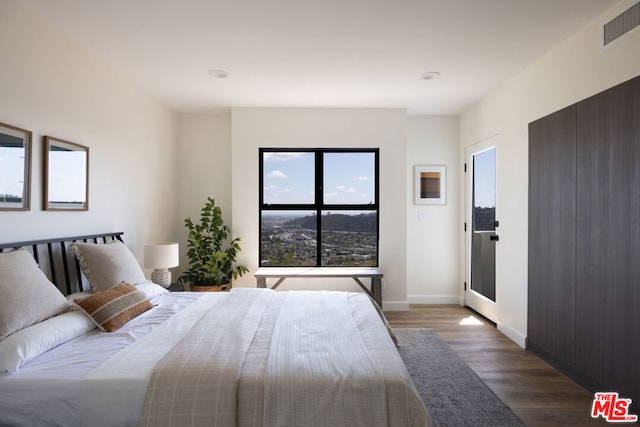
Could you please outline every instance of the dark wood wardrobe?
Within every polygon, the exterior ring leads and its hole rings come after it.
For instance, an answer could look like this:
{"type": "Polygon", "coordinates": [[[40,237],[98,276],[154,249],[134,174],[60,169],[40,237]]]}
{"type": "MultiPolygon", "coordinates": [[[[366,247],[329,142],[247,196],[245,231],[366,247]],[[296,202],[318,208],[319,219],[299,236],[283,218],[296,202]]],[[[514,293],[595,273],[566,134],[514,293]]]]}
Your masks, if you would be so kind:
{"type": "Polygon", "coordinates": [[[640,407],[640,76],[540,119],[529,124],[529,208],[528,263],[528,348],[592,391],[618,391],[621,397],[633,399],[633,409],[638,415],[640,407]]]}

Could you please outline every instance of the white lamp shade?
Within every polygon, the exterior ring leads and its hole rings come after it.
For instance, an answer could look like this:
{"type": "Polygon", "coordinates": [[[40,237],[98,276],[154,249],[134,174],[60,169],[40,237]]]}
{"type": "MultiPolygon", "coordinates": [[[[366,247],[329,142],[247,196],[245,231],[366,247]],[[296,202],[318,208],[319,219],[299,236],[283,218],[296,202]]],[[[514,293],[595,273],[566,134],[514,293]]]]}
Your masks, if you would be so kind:
{"type": "Polygon", "coordinates": [[[144,268],[163,269],[175,267],[179,265],[179,244],[172,242],[163,242],[161,243],[157,243],[145,245],[144,250],[144,268]]]}

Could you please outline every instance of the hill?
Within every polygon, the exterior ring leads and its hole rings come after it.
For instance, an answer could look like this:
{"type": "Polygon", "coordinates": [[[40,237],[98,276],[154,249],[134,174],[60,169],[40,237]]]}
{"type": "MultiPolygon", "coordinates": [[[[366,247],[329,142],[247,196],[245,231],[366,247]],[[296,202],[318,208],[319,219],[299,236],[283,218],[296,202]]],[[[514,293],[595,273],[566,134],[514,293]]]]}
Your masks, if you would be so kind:
{"type": "MultiPolygon", "coordinates": [[[[323,230],[349,232],[376,232],[377,228],[377,220],[375,212],[367,214],[354,215],[338,214],[331,214],[323,215],[321,219],[323,230]]],[[[316,216],[306,216],[308,217],[297,218],[287,222],[287,225],[312,230],[316,230],[316,216]]]]}

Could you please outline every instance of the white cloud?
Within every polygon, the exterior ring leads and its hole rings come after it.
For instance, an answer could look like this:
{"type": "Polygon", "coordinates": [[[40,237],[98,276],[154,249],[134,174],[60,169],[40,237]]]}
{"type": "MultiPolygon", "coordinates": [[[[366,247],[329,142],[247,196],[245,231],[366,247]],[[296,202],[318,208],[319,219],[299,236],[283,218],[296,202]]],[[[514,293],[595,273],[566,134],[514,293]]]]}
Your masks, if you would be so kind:
{"type": "Polygon", "coordinates": [[[293,191],[293,189],[289,188],[285,189],[284,189],[279,192],[281,193],[289,193],[293,191]]]}
{"type": "Polygon", "coordinates": [[[286,179],[287,177],[287,175],[281,171],[280,170],[276,170],[267,175],[267,178],[273,178],[282,179],[286,179]]]}
{"type": "Polygon", "coordinates": [[[356,179],[359,181],[367,181],[368,179],[368,177],[366,176],[358,176],[356,179]]]}
{"type": "Polygon", "coordinates": [[[273,185],[268,185],[264,187],[264,190],[277,190],[278,188],[277,186],[273,185]]]}
{"type": "Polygon", "coordinates": [[[302,157],[305,153],[278,152],[277,152],[264,152],[264,161],[267,162],[286,161],[297,158],[302,157]]]}
{"type": "Polygon", "coordinates": [[[323,195],[327,198],[333,198],[337,196],[339,194],[336,192],[329,192],[331,193],[326,193],[323,195]]]}
{"type": "Polygon", "coordinates": [[[346,193],[352,193],[356,191],[355,189],[351,187],[347,187],[346,185],[339,185],[335,188],[341,192],[346,193]]]}

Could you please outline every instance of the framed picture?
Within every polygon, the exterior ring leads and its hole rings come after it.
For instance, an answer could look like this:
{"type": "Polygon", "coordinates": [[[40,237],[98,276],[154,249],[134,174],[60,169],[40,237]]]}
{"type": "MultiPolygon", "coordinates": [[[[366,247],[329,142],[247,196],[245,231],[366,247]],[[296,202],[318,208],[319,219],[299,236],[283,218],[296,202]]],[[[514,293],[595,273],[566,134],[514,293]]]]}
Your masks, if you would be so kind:
{"type": "Polygon", "coordinates": [[[31,154],[32,136],[32,132],[24,129],[1,123],[0,124],[0,211],[9,210],[26,211],[30,209],[31,154]]]}
{"type": "Polygon", "coordinates": [[[442,205],[446,204],[446,166],[442,165],[416,165],[414,168],[414,203],[422,205],[442,205]]]}
{"type": "Polygon", "coordinates": [[[89,181],[89,147],[50,137],[44,136],[44,154],[45,158],[44,169],[44,201],[43,205],[45,210],[70,211],[88,211],[89,181]]]}

